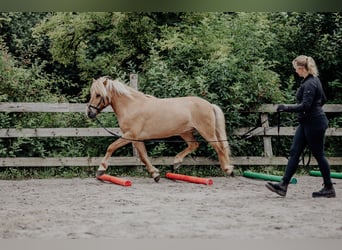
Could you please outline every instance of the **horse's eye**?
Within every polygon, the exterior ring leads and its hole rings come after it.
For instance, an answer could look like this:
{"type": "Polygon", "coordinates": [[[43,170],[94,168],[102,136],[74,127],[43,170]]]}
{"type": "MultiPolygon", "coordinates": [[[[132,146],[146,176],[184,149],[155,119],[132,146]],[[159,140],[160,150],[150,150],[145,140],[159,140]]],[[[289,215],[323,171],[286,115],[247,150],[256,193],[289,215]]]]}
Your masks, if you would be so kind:
{"type": "Polygon", "coordinates": [[[100,94],[96,94],[96,98],[100,98],[102,96],[100,94]]]}

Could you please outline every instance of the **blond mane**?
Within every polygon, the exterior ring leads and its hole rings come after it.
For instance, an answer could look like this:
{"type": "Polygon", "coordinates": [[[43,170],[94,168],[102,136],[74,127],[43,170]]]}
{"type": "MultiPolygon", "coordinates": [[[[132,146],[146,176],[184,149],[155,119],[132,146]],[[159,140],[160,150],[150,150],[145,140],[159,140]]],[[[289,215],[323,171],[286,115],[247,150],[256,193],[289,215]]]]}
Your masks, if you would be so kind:
{"type": "Polygon", "coordinates": [[[107,79],[107,87],[106,87],[109,92],[113,90],[114,91],[118,94],[121,95],[130,96],[132,92],[132,89],[118,80],[118,79],[113,80],[111,79],[107,79]]]}
{"type": "Polygon", "coordinates": [[[99,94],[104,97],[111,97],[110,94],[113,91],[118,94],[120,95],[131,96],[132,91],[133,89],[122,83],[117,79],[113,80],[106,77],[101,77],[96,80],[93,83],[91,87],[91,93],[95,93],[99,94]],[[102,83],[107,82],[106,86],[102,83]]]}

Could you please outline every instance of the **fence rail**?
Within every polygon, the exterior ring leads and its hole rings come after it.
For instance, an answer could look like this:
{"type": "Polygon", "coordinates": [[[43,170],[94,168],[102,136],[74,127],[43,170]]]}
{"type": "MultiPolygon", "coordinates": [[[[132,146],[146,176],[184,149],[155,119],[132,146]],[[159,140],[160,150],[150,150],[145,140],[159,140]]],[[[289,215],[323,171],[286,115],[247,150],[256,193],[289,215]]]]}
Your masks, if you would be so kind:
{"type": "MultiPolygon", "coordinates": [[[[268,121],[268,113],[276,112],[277,105],[265,104],[255,111],[250,111],[260,113],[261,119],[263,121],[262,126],[253,131],[253,136],[262,136],[264,143],[264,152],[263,156],[250,156],[232,157],[232,163],[235,165],[286,165],[287,161],[286,157],[277,157],[273,156],[271,138],[278,135],[278,129],[275,127],[270,127],[268,121]]],[[[20,128],[0,128],[0,138],[33,137],[37,138],[42,137],[106,137],[111,135],[102,128],[20,128]]],[[[49,157],[45,158],[39,157],[4,157],[0,159],[0,167],[48,167],[57,166],[97,166],[103,157],[49,157]]],[[[16,103],[2,102],[0,105],[0,112],[29,112],[74,113],[85,112],[86,104],[74,103],[16,103]]],[[[130,166],[143,165],[137,156],[131,157],[111,157],[109,164],[117,166],[130,166]]],[[[218,161],[204,157],[187,157],[184,161],[184,165],[219,165],[218,161]]],[[[157,157],[151,159],[153,165],[172,165],[174,157],[157,157]]],[[[327,104],[323,107],[325,112],[342,113],[342,104],[327,104]]],[[[279,136],[293,136],[295,131],[295,127],[280,127],[279,136]]],[[[326,133],[327,136],[342,136],[342,128],[329,128],[326,133]]],[[[342,165],[342,157],[328,157],[330,165],[342,165]]],[[[236,135],[242,135],[247,132],[250,128],[240,128],[233,132],[236,135]]],[[[120,133],[120,128],[108,128],[116,133],[120,133]]],[[[103,112],[112,112],[111,108],[107,107],[103,112]]],[[[313,159],[310,165],[317,165],[317,162],[313,159]]]]}

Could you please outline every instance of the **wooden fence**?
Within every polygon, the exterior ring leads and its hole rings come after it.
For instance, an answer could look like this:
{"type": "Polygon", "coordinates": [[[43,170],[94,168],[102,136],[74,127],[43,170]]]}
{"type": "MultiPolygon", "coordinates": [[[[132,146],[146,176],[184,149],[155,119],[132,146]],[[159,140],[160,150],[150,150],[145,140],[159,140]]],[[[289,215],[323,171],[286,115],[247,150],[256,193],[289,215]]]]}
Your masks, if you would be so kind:
{"type": "MultiPolygon", "coordinates": [[[[286,165],[287,161],[286,157],[276,157],[273,155],[271,138],[278,135],[278,131],[277,127],[270,127],[268,121],[268,114],[276,111],[276,105],[265,104],[255,111],[261,115],[262,126],[253,131],[253,136],[262,136],[264,143],[264,152],[262,156],[250,156],[232,157],[232,163],[237,166],[248,165],[286,165]]],[[[102,128],[23,128],[19,129],[15,128],[0,128],[0,138],[33,137],[37,138],[42,137],[103,137],[111,135],[102,128]]],[[[40,157],[4,157],[0,159],[0,167],[31,167],[86,166],[97,166],[103,157],[50,157],[46,158],[40,157]]],[[[58,103],[8,103],[4,102],[0,104],[0,112],[49,112],[53,113],[66,112],[80,112],[84,113],[86,104],[58,103]]],[[[109,164],[112,166],[132,166],[143,165],[138,157],[134,155],[131,157],[111,157],[109,164]]],[[[218,160],[214,161],[204,157],[187,157],[184,161],[183,165],[219,165],[218,160]]],[[[157,157],[151,159],[153,165],[172,165],[174,157],[157,157]]],[[[342,104],[327,104],[323,107],[325,112],[335,112],[342,113],[342,104]]],[[[293,136],[295,129],[294,127],[280,127],[279,136],[293,136]]],[[[342,136],[342,128],[329,128],[326,133],[327,136],[342,136]]],[[[330,165],[342,165],[342,157],[328,157],[330,165]]],[[[239,128],[233,133],[236,135],[242,135],[251,128],[239,128]]],[[[119,128],[107,128],[113,131],[120,133],[119,128]]],[[[310,165],[317,165],[316,159],[312,159],[310,165]]],[[[111,108],[107,107],[103,112],[112,112],[111,108]]]]}

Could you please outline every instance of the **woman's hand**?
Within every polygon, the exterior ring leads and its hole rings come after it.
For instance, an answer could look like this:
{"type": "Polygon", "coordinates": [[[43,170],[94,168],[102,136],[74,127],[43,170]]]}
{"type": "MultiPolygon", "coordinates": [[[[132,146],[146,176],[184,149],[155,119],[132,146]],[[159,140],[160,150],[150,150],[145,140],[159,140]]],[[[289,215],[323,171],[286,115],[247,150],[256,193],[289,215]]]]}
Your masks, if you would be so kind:
{"type": "Polygon", "coordinates": [[[283,112],[288,110],[288,106],[287,106],[283,104],[279,104],[281,105],[278,105],[277,110],[277,112],[283,112]]]}

